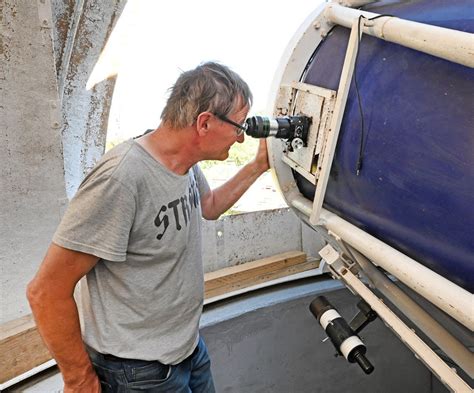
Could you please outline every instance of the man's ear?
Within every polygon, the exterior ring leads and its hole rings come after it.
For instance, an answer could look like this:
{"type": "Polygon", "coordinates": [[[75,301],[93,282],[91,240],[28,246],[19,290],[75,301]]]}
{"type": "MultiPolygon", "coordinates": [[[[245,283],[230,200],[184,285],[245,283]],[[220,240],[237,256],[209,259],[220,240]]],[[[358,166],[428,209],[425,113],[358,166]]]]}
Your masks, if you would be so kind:
{"type": "Polygon", "coordinates": [[[213,117],[212,113],[208,112],[203,112],[198,115],[197,119],[196,124],[197,131],[200,136],[205,136],[209,132],[211,125],[213,117]]]}

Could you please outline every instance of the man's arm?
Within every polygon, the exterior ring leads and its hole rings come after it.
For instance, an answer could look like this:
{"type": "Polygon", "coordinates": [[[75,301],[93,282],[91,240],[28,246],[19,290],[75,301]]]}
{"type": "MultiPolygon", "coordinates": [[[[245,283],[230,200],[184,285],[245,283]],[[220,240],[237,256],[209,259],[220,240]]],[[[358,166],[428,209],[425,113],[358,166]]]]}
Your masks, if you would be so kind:
{"type": "Polygon", "coordinates": [[[204,219],[215,220],[223,213],[233,206],[234,204],[255,181],[259,176],[269,169],[266,143],[266,139],[261,139],[259,147],[255,158],[247,164],[234,176],[221,186],[215,189],[210,191],[201,198],[201,204],[204,219]]]}
{"type": "Polygon", "coordinates": [[[27,295],[40,334],[49,350],[57,362],[63,376],[65,385],[64,392],[100,392],[100,384],[82,340],[77,306],[73,297],[74,289],[79,280],[94,267],[98,260],[96,256],[70,250],[61,247],[53,243],[49,248],[42,264],[34,279],[28,284],[27,295]]]}

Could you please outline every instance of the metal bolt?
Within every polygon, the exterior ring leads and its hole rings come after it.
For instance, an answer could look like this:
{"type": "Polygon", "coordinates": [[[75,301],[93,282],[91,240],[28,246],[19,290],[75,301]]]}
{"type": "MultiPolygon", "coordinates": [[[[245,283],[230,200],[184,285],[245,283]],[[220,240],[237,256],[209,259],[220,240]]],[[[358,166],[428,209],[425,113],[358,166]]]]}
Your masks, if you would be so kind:
{"type": "Polygon", "coordinates": [[[314,25],[314,27],[317,31],[318,28],[319,30],[321,26],[320,22],[316,22],[314,25]]]}
{"type": "Polygon", "coordinates": [[[297,150],[303,147],[304,145],[303,141],[299,138],[296,138],[292,140],[291,145],[294,150],[297,150]]]}

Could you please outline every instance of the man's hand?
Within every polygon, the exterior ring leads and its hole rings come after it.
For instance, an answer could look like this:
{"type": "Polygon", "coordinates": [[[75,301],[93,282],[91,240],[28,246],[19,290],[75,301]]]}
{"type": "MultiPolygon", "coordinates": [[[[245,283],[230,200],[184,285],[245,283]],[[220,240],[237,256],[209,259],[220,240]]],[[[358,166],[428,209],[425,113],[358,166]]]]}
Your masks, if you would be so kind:
{"type": "Polygon", "coordinates": [[[92,371],[81,384],[69,384],[65,383],[63,393],[101,393],[101,387],[100,382],[96,373],[92,371]]]}
{"type": "Polygon", "coordinates": [[[265,138],[261,138],[263,139],[260,139],[259,145],[254,161],[256,165],[262,173],[266,171],[270,168],[269,163],[267,149],[267,143],[265,138]]]}

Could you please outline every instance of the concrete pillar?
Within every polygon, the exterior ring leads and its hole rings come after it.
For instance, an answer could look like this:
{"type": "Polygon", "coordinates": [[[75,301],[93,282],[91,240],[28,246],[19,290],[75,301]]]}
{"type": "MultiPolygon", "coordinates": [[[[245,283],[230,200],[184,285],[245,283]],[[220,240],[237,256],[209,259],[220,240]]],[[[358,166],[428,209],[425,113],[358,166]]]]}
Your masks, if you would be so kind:
{"type": "Polygon", "coordinates": [[[0,160],[1,164],[0,189],[0,294],[1,302],[0,323],[17,318],[29,312],[25,294],[26,285],[37,270],[67,204],[67,197],[73,195],[82,179],[104,152],[108,116],[114,84],[113,77],[87,90],[85,84],[125,4],[124,0],[100,3],[92,0],[40,0],[36,1],[4,0],[0,2],[0,14],[2,26],[0,41],[0,57],[2,62],[0,70],[0,160]]]}
{"type": "Polygon", "coordinates": [[[7,0],[1,2],[1,14],[3,22],[0,49],[2,64],[0,79],[1,88],[0,105],[0,171],[0,193],[1,197],[0,210],[0,293],[1,305],[0,322],[4,322],[29,313],[25,293],[26,285],[36,271],[49,243],[67,202],[65,191],[63,160],[61,148],[61,120],[52,36],[51,6],[48,0],[35,2],[7,0]]]}

